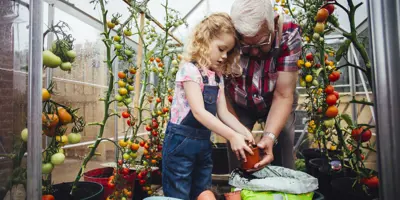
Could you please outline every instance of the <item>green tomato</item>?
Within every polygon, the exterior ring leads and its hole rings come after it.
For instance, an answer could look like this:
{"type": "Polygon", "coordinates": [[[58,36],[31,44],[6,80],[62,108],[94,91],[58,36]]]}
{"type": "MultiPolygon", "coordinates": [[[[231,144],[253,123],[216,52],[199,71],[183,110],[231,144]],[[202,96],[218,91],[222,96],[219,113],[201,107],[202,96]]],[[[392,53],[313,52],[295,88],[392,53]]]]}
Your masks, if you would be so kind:
{"type": "Polygon", "coordinates": [[[125,103],[129,105],[132,101],[132,99],[130,98],[126,98],[125,101],[125,103]]]}
{"type": "Polygon", "coordinates": [[[318,41],[320,38],[320,34],[318,33],[314,33],[313,35],[313,39],[316,41],[318,41]]]}
{"type": "Polygon", "coordinates": [[[124,103],[122,102],[118,102],[117,106],[118,104],[118,107],[123,107],[124,105],[124,103]]]}
{"type": "Polygon", "coordinates": [[[174,67],[171,69],[171,73],[174,75],[177,73],[178,69],[178,67],[174,67]]]}
{"type": "Polygon", "coordinates": [[[73,50],[71,50],[67,52],[67,56],[72,59],[76,58],[76,52],[73,50]]]}
{"type": "Polygon", "coordinates": [[[120,95],[119,94],[115,95],[115,100],[120,101],[124,100],[122,99],[124,98],[120,95]]]}
{"type": "Polygon", "coordinates": [[[133,152],[132,152],[129,154],[132,159],[136,159],[137,158],[137,154],[133,152]]]}
{"type": "Polygon", "coordinates": [[[115,49],[120,50],[122,47],[122,45],[118,43],[117,43],[113,46],[115,46],[115,49]]]}
{"type": "Polygon", "coordinates": [[[122,56],[118,56],[119,61],[120,60],[124,60],[124,57],[122,56]]]}
{"type": "Polygon", "coordinates": [[[171,64],[172,63],[174,65],[178,65],[178,62],[176,59],[172,60],[171,64]]]}
{"type": "Polygon", "coordinates": [[[305,87],[306,85],[306,83],[304,79],[302,78],[301,77],[299,82],[301,87],[305,87]]]}
{"type": "Polygon", "coordinates": [[[68,143],[71,144],[75,144],[80,142],[81,140],[81,135],[78,133],[70,133],[68,136],[68,143]]]}
{"type": "Polygon", "coordinates": [[[326,120],[324,121],[324,125],[328,128],[330,128],[334,126],[335,125],[335,121],[334,118],[330,118],[332,119],[326,120]]]}
{"type": "Polygon", "coordinates": [[[54,167],[52,163],[42,163],[42,174],[50,174],[52,172],[53,168],[54,167]]]}
{"type": "Polygon", "coordinates": [[[21,139],[25,142],[27,142],[28,138],[28,129],[26,128],[22,130],[21,133],[21,139]]]}
{"type": "Polygon", "coordinates": [[[56,56],[55,54],[48,50],[44,50],[42,54],[43,64],[44,65],[51,68],[55,68],[59,66],[62,62],[60,57],[56,56]]]}
{"type": "Polygon", "coordinates": [[[55,153],[57,154],[53,154],[51,157],[51,163],[54,165],[58,165],[63,164],[65,159],[65,155],[62,153],[55,153]]]}
{"type": "Polygon", "coordinates": [[[128,91],[133,91],[134,89],[135,88],[131,85],[128,86],[128,91]]]}
{"type": "Polygon", "coordinates": [[[312,83],[314,86],[318,86],[319,85],[318,81],[314,79],[312,82],[312,83]]]}
{"type": "Polygon", "coordinates": [[[158,68],[154,66],[153,66],[151,70],[156,73],[158,72],[158,68]]]}
{"type": "Polygon", "coordinates": [[[72,67],[72,64],[69,62],[65,62],[61,64],[60,68],[64,71],[70,71],[72,67]]]}
{"type": "Polygon", "coordinates": [[[124,153],[123,156],[124,160],[128,160],[130,157],[130,155],[126,153],[124,153]]]}
{"type": "Polygon", "coordinates": [[[133,52],[132,51],[127,49],[126,51],[125,49],[125,54],[128,56],[132,56],[133,52]]]}

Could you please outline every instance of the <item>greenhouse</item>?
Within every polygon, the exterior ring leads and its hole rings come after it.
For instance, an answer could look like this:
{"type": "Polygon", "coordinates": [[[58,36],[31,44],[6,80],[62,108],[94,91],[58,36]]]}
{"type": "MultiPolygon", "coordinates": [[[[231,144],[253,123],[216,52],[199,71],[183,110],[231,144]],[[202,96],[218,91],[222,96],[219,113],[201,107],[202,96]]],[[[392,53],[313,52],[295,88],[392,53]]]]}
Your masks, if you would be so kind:
{"type": "Polygon", "coordinates": [[[400,2],[394,0],[103,0],[0,0],[0,89],[3,95],[0,99],[0,200],[78,200],[143,200],[169,199],[228,200],[371,200],[379,199],[396,200],[400,195],[400,175],[397,171],[400,167],[400,136],[397,132],[400,128],[400,81],[397,60],[400,55],[400,2]]]}

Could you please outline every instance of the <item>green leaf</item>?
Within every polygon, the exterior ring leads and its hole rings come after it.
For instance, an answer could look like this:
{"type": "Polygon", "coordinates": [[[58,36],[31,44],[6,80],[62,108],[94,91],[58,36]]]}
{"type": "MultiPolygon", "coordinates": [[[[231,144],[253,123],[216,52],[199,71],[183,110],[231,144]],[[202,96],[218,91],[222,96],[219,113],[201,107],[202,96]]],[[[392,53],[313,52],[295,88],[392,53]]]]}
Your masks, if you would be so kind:
{"type": "Polygon", "coordinates": [[[353,126],[353,123],[350,116],[347,114],[341,114],[341,117],[349,126],[353,126]]]}
{"type": "Polygon", "coordinates": [[[351,43],[352,42],[348,39],[343,43],[341,44],[343,45],[341,45],[336,53],[336,58],[335,56],[336,61],[340,61],[340,60],[342,57],[344,53],[346,53],[351,43]]]}

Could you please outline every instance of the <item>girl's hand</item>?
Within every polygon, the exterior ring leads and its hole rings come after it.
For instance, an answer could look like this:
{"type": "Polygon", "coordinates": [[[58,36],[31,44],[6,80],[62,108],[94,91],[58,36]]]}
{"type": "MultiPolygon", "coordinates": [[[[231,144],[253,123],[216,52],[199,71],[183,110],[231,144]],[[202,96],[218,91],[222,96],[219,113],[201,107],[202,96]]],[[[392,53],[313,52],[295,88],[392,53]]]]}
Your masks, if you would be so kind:
{"type": "Polygon", "coordinates": [[[245,139],[246,141],[245,136],[241,135],[243,134],[235,133],[237,134],[233,134],[232,137],[228,139],[231,145],[231,148],[234,153],[235,151],[236,156],[239,161],[241,157],[245,162],[247,161],[246,158],[245,151],[246,151],[252,155],[253,155],[253,153],[250,147],[246,144],[245,139]]]}
{"type": "Polygon", "coordinates": [[[255,142],[255,140],[252,133],[246,128],[245,127],[245,132],[242,134],[245,136],[245,140],[246,140],[250,143],[248,144],[253,144],[253,145],[257,144],[255,142]]]}

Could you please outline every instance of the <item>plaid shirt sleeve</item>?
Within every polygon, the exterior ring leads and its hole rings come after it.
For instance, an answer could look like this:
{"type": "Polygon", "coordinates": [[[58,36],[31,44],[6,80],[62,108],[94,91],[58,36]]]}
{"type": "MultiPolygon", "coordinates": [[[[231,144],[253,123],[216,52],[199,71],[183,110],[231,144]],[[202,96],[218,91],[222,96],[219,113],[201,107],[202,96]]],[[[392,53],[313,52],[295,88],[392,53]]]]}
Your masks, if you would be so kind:
{"type": "Polygon", "coordinates": [[[281,53],[278,57],[277,59],[276,66],[277,71],[286,71],[291,72],[298,71],[297,62],[301,54],[302,47],[301,46],[301,40],[300,27],[296,24],[292,22],[291,18],[286,16],[283,25],[282,33],[281,48],[281,53]]]}

